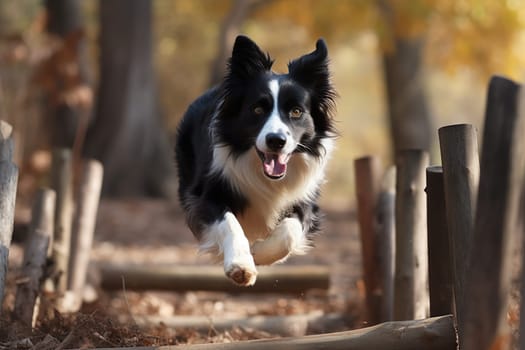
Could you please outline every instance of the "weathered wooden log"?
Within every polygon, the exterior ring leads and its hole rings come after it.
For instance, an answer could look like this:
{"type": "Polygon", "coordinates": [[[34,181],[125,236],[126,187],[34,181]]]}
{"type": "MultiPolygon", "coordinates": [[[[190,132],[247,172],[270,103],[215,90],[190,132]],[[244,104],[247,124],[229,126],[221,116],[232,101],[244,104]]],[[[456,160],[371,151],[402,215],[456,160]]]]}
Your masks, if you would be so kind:
{"type": "Polygon", "coordinates": [[[273,335],[286,336],[303,336],[309,333],[319,330],[324,332],[345,329],[347,329],[352,317],[346,315],[338,314],[323,314],[320,312],[312,312],[314,313],[282,316],[262,316],[240,317],[206,316],[194,316],[190,315],[166,317],[162,316],[134,316],[133,320],[138,326],[145,327],[151,327],[161,324],[167,327],[175,329],[193,329],[199,331],[207,331],[211,329],[220,332],[230,330],[236,327],[255,329],[261,331],[267,332],[273,335]]]}
{"type": "Polygon", "coordinates": [[[41,284],[45,275],[48,247],[54,224],[55,204],[55,191],[48,189],[40,189],[36,196],[32,211],[32,217],[29,229],[29,233],[26,241],[21,275],[17,287],[14,310],[13,315],[20,321],[26,325],[30,325],[34,328],[36,317],[38,313],[37,307],[41,284]]]}
{"type": "Polygon", "coordinates": [[[360,232],[362,255],[363,278],[365,285],[365,294],[367,310],[366,315],[366,321],[371,325],[381,322],[381,309],[383,289],[382,283],[380,255],[378,244],[380,240],[377,234],[375,223],[375,213],[378,196],[381,173],[381,164],[379,158],[371,156],[356,159],[354,162],[358,220],[360,232]]]}
{"type": "Polygon", "coordinates": [[[396,201],[395,205],[396,217],[396,257],[394,302],[394,320],[401,320],[420,319],[427,317],[429,312],[428,277],[427,229],[426,224],[426,204],[424,191],[425,185],[425,170],[428,165],[428,154],[420,150],[402,150],[396,156],[396,201]]]}
{"type": "Polygon", "coordinates": [[[445,199],[443,176],[443,170],[441,166],[432,166],[427,168],[426,173],[427,185],[426,189],[427,199],[427,218],[428,240],[429,270],[430,314],[430,316],[437,316],[451,314],[453,313],[453,277],[447,221],[445,199]]]}
{"type": "Polygon", "coordinates": [[[462,334],[461,345],[464,350],[495,349],[508,349],[510,344],[510,332],[507,320],[507,312],[509,292],[511,281],[511,266],[512,248],[516,243],[518,228],[518,216],[519,201],[524,181],[525,171],[525,112],[518,113],[518,100],[523,101],[523,92],[520,93],[520,86],[512,81],[501,77],[493,77],[489,85],[485,118],[478,196],[472,241],[469,273],[466,276],[466,294],[463,324],[459,324],[462,334]]]}
{"type": "Polygon", "coordinates": [[[0,316],[2,312],[1,304],[2,306],[5,290],[5,284],[8,267],[8,259],[13,229],[16,194],[18,179],[18,168],[12,162],[13,150],[12,127],[4,121],[0,121],[0,316]]]}
{"type": "MultiPolygon", "coordinates": [[[[521,202],[521,219],[520,221],[521,229],[518,231],[522,238],[521,247],[522,251],[525,252],[525,182],[522,189],[521,202]]],[[[519,349],[525,349],[525,316],[520,316],[519,339],[519,349]]],[[[525,265],[525,254],[523,253],[521,255],[522,262],[522,266],[520,277],[521,285],[520,293],[521,295],[521,301],[525,300],[525,283],[522,282],[525,281],[525,268],[523,268],[525,265]]],[[[520,315],[521,315],[525,315],[525,302],[520,302],[520,315]]],[[[524,100],[520,100],[520,113],[523,113],[523,108],[521,104],[524,100]]]]}
{"type": "Polygon", "coordinates": [[[383,178],[377,204],[376,213],[375,224],[377,232],[381,271],[382,280],[381,284],[383,289],[381,303],[381,322],[393,321],[394,295],[395,257],[395,179],[396,175],[395,166],[388,169],[383,178]]]}
{"type": "MultiPolygon", "coordinates": [[[[476,128],[468,124],[457,124],[443,127],[439,129],[440,146],[443,169],[443,177],[446,206],[446,217],[448,228],[454,280],[454,291],[456,314],[459,324],[463,324],[464,306],[464,301],[466,297],[464,283],[466,275],[469,270],[469,253],[471,249],[476,202],[479,179],[479,161],[477,135],[476,128]]],[[[460,326],[459,333],[461,338],[462,330],[460,326]]]]}
{"type": "Polygon", "coordinates": [[[72,188],[73,184],[72,152],[68,149],[57,149],[53,151],[51,178],[51,188],[56,191],[56,209],[54,233],[52,241],[52,255],[54,263],[55,271],[54,275],[56,279],[55,284],[56,291],[60,294],[64,293],[67,287],[67,283],[69,256],[71,241],[72,220],[73,216],[73,192],[72,188]]]}
{"type": "Polygon", "coordinates": [[[181,291],[195,290],[237,293],[301,293],[311,289],[328,289],[330,285],[330,272],[327,267],[317,266],[264,266],[258,267],[259,274],[255,285],[248,287],[240,287],[234,284],[224,276],[224,270],[218,266],[145,265],[131,266],[100,264],[98,267],[101,274],[101,287],[108,290],[122,290],[125,285],[125,290],[158,290],[181,291]]]}
{"type": "MultiPolygon", "coordinates": [[[[232,350],[242,349],[247,350],[261,350],[276,349],[299,350],[327,349],[334,350],[373,350],[456,350],[456,337],[452,315],[413,321],[400,321],[383,323],[375,326],[349,331],[307,336],[234,342],[209,344],[142,347],[134,347],[133,350],[232,350]]],[[[99,350],[124,350],[132,348],[107,348],[99,350]]]]}
{"type": "Polygon", "coordinates": [[[89,160],[84,163],[83,176],[77,203],[76,218],[72,237],[69,266],[68,287],[73,293],[72,297],[76,302],[73,303],[73,310],[68,311],[76,311],[80,308],[90,257],[98,207],[99,202],[103,176],[103,166],[99,161],[93,160],[89,160]]]}

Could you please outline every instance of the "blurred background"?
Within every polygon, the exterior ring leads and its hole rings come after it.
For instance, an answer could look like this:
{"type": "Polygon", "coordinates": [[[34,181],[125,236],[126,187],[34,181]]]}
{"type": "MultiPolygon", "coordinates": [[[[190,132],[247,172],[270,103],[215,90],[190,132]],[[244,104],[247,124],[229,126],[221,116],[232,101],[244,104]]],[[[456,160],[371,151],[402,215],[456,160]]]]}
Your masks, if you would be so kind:
{"type": "Polygon", "coordinates": [[[487,82],[491,74],[502,74],[519,81],[525,74],[525,6],[521,0],[220,0],[16,0],[0,0],[0,117],[14,126],[17,145],[16,161],[21,169],[19,192],[29,194],[46,181],[53,147],[71,147],[76,156],[100,159],[105,167],[103,194],[109,197],[151,196],[172,198],[176,189],[173,155],[173,145],[177,124],[189,103],[222,78],[235,36],[240,33],[248,35],[276,60],[274,70],[286,73],[286,65],[290,60],[313,50],[316,38],[323,37],[328,43],[333,81],[339,94],[336,122],[340,135],[322,200],[327,206],[347,207],[353,202],[353,158],[369,154],[379,155],[388,166],[397,148],[425,148],[437,159],[437,127],[454,123],[474,123],[481,132],[487,82]]]}

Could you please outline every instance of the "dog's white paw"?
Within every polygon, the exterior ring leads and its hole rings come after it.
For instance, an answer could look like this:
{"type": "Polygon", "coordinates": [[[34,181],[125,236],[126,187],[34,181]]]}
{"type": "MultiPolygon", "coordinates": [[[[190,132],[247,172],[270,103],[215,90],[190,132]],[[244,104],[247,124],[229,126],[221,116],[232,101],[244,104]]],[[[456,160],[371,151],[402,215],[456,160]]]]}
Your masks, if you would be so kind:
{"type": "Polygon", "coordinates": [[[256,280],[257,275],[257,271],[254,264],[243,265],[234,263],[227,267],[225,265],[225,272],[226,276],[232,280],[236,284],[242,286],[250,286],[254,284],[256,280]]]}

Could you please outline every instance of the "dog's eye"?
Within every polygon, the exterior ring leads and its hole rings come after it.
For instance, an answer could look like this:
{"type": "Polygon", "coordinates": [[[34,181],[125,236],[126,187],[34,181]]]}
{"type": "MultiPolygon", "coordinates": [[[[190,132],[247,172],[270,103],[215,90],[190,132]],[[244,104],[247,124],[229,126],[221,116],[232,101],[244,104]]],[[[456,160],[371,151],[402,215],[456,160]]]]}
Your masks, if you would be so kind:
{"type": "Polygon", "coordinates": [[[264,110],[263,107],[259,106],[255,106],[253,109],[253,113],[256,115],[260,116],[264,114],[264,110]]]}
{"type": "Polygon", "coordinates": [[[289,114],[291,118],[292,118],[296,119],[301,117],[303,113],[303,112],[300,108],[296,107],[295,107],[293,108],[292,108],[289,114]]]}

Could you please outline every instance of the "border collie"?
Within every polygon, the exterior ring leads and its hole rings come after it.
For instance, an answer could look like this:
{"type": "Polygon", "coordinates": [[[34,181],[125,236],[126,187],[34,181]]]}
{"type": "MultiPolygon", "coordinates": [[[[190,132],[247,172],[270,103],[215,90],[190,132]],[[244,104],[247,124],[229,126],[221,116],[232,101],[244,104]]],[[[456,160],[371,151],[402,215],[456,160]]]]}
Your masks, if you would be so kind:
{"type": "Polygon", "coordinates": [[[314,51],[290,62],[287,74],[277,74],[270,70],[274,61],[246,36],[237,36],[226,76],[220,85],[211,89],[190,105],[179,126],[176,145],[176,158],[179,175],[179,194],[181,203],[186,213],[188,225],[200,242],[200,250],[216,254],[223,261],[225,274],[238,285],[247,286],[254,284],[257,276],[256,265],[266,265],[282,261],[292,254],[305,254],[309,247],[312,234],[319,229],[319,215],[316,203],[320,186],[324,181],[325,166],[332,150],[335,132],[332,119],[335,106],[336,93],[330,81],[326,43],[320,38],[314,51]]]}

